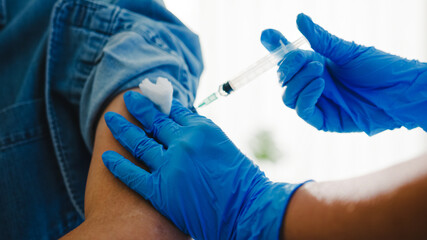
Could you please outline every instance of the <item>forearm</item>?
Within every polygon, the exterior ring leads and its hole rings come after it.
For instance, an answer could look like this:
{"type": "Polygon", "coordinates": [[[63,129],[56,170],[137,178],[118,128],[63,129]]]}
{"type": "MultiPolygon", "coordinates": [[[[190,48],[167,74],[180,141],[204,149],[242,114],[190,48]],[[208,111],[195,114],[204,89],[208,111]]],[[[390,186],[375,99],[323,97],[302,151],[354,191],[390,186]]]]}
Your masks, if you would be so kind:
{"type": "MultiPolygon", "coordinates": [[[[104,120],[103,115],[100,119],[97,127],[92,158],[86,187],[85,202],[85,211],[86,219],[84,224],[70,234],[80,238],[82,234],[87,237],[94,232],[105,234],[111,239],[117,238],[124,239],[133,239],[137,238],[152,239],[187,239],[188,237],[181,232],[168,220],[154,209],[149,203],[118,180],[106,169],[102,161],[101,154],[107,150],[113,150],[121,154],[136,163],[132,155],[125,150],[113,137],[104,120]]],[[[130,121],[136,124],[138,123],[127,111],[123,101],[123,94],[120,94],[108,105],[104,112],[113,111],[118,113],[125,117],[130,121]]],[[[97,234],[96,237],[101,239],[101,235],[97,234]]]]}
{"type": "Polygon", "coordinates": [[[427,239],[427,155],[416,159],[400,164],[376,173],[348,180],[322,183],[310,183],[298,190],[292,198],[282,225],[281,238],[289,240],[298,239],[427,239]]]}

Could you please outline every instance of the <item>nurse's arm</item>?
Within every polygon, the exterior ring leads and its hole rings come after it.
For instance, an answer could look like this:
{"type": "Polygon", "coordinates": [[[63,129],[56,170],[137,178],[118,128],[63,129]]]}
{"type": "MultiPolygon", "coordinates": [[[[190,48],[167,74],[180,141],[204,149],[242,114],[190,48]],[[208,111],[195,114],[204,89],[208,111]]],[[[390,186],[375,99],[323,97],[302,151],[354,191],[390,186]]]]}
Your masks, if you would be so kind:
{"type": "Polygon", "coordinates": [[[180,232],[172,223],[154,209],[151,204],[138,195],[117,179],[107,170],[102,161],[101,157],[102,153],[108,150],[113,150],[121,154],[132,161],[136,163],[135,159],[116,141],[105,123],[103,116],[106,111],[113,111],[120,114],[133,123],[138,124],[136,120],[130,115],[125,106],[122,93],[115,97],[113,101],[107,106],[99,121],[96,131],[93,153],[86,187],[85,202],[85,214],[86,220],[77,228],[65,236],[64,239],[175,239],[189,239],[189,237],[180,232]]]}
{"type": "Polygon", "coordinates": [[[381,171],[364,176],[347,180],[321,183],[310,183],[305,185],[296,192],[290,203],[282,224],[281,239],[291,240],[296,239],[411,239],[427,239],[427,155],[415,159],[381,171]]]}

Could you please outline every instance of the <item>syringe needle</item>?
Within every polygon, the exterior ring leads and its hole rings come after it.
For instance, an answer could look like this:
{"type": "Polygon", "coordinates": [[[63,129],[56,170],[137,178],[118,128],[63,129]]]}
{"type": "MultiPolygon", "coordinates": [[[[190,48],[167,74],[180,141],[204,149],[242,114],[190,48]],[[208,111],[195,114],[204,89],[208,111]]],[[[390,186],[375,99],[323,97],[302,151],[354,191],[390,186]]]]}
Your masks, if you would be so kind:
{"type": "Polygon", "coordinates": [[[215,92],[213,93],[203,100],[202,103],[199,104],[197,108],[199,108],[207,105],[218,99],[217,92],[215,92]]]}

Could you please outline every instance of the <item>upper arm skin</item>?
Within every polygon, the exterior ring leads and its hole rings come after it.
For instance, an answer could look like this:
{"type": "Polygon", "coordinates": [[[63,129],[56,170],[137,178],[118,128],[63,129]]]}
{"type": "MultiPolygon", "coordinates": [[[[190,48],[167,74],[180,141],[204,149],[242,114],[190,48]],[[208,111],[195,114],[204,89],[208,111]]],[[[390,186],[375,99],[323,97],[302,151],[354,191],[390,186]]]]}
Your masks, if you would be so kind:
{"type": "Polygon", "coordinates": [[[112,111],[120,114],[133,123],[139,125],[135,119],[128,112],[124,103],[123,96],[123,92],[113,99],[106,108],[99,121],[96,131],[93,153],[86,186],[85,201],[85,214],[86,220],[77,230],[70,233],[67,237],[81,239],[83,231],[85,239],[94,238],[100,239],[104,236],[110,239],[188,239],[189,237],[180,231],[168,220],[154,209],[151,204],[114,177],[107,169],[104,165],[101,157],[104,152],[108,150],[114,150],[135,163],[137,163],[133,156],[122,147],[114,138],[107,126],[103,117],[106,112],[112,111]]]}

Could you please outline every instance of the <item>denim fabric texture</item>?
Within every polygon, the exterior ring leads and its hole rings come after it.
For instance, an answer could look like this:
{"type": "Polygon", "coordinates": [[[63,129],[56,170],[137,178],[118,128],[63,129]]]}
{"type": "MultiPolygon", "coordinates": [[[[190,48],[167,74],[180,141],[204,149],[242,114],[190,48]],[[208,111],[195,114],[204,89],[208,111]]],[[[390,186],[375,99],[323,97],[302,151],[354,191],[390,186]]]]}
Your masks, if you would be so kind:
{"type": "Polygon", "coordinates": [[[111,2],[105,1],[69,0],[56,1],[0,0],[0,100],[0,189],[1,193],[0,230],[1,239],[57,239],[77,226],[84,220],[84,191],[91,155],[95,127],[103,109],[114,96],[127,89],[136,87],[143,78],[167,77],[174,85],[174,97],[191,108],[203,67],[198,37],[189,30],[172,14],[166,9],[161,1],[133,0],[111,2]]]}
{"type": "Polygon", "coordinates": [[[4,26],[5,25],[7,20],[6,9],[6,0],[0,0],[0,28],[4,26]]]}

